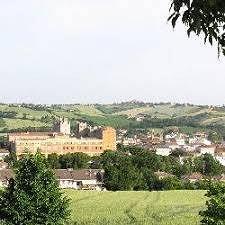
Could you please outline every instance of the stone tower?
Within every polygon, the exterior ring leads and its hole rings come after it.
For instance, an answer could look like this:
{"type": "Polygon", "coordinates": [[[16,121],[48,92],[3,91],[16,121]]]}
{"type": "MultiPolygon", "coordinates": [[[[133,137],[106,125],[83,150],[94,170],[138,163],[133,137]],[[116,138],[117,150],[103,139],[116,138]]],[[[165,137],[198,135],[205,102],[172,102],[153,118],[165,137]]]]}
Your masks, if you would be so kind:
{"type": "Polygon", "coordinates": [[[102,132],[103,149],[104,150],[116,150],[116,130],[114,128],[110,127],[105,127],[102,132]]]}
{"type": "Polygon", "coordinates": [[[64,118],[60,118],[59,122],[58,120],[54,127],[54,131],[57,132],[61,133],[65,135],[70,135],[70,123],[68,119],[63,117],[64,118]]]}

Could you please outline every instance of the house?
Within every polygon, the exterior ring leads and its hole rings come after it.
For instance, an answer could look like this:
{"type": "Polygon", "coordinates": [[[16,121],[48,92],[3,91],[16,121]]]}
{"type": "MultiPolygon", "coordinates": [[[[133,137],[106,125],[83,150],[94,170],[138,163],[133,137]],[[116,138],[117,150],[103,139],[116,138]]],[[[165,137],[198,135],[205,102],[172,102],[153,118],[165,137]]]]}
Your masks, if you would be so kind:
{"type": "Polygon", "coordinates": [[[165,178],[171,177],[175,177],[175,175],[171,174],[161,171],[156,171],[158,172],[154,172],[154,175],[160,180],[161,180],[165,178]]]}
{"type": "Polygon", "coordinates": [[[66,169],[56,169],[55,172],[60,188],[70,188],[80,190],[102,190],[103,186],[103,178],[104,172],[103,170],[95,169],[84,169],[80,170],[66,169]]]}
{"type": "Polygon", "coordinates": [[[198,151],[200,154],[201,155],[206,154],[210,154],[214,156],[216,148],[216,146],[214,145],[202,145],[198,147],[198,151]]]}
{"type": "Polygon", "coordinates": [[[0,170],[5,169],[9,168],[8,167],[8,163],[4,162],[5,161],[0,161],[0,170]]]}
{"type": "Polygon", "coordinates": [[[4,160],[4,158],[10,154],[10,153],[7,149],[1,148],[0,151],[0,160],[4,160]]]}
{"type": "Polygon", "coordinates": [[[216,150],[215,151],[215,159],[217,159],[224,167],[225,165],[225,150],[224,146],[217,146],[216,150]]]}
{"type": "Polygon", "coordinates": [[[211,141],[210,141],[207,139],[206,138],[194,137],[195,138],[190,138],[189,140],[189,144],[198,144],[203,145],[201,144],[206,145],[211,145],[212,144],[211,141]]]}
{"type": "Polygon", "coordinates": [[[195,182],[198,181],[203,180],[203,175],[200,173],[196,172],[188,175],[182,176],[182,179],[187,180],[191,182],[195,182]]]}
{"type": "MultiPolygon", "coordinates": [[[[55,176],[59,183],[59,187],[63,189],[66,188],[70,188],[78,190],[103,190],[103,178],[104,172],[103,170],[95,169],[84,169],[80,170],[66,169],[58,169],[56,170],[55,171],[55,176]]],[[[8,185],[9,180],[13,177],[13,173],[12,170],[8,169],[4,169],[0,170],[0,187],[4,187],[8,185]]]]}
{"type": "Polygon", "coordinates": [[[8,185],[9,181],[13,176],[12,170],[8,169],[3,169],[1,170],[0,171],[0,187],[6,187],[8,185]]]}
{"type": "Polygon", "coordinates": [[[124,138],[122,142],[123,145],[126,146],[132,145],[136,145],[137,143],[135,138],[124,138]]]}
{"type": "Polygon", "coordinates": [[[156,154],[158,155],[165,156],[169,156],[170,155],[172,151],[171,148],[165,146],[164,148],[163,146],[161,147],[156,148],[156,154]]]}

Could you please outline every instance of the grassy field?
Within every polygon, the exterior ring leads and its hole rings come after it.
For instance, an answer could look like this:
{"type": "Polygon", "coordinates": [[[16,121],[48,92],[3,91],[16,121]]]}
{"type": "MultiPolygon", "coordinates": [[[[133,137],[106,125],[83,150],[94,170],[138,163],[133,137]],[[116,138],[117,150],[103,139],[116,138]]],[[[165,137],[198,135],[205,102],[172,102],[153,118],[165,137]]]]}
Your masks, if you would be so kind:
{"type": "Polygon", "coordinates": [[[75,123],[75,121],[80,119],[88,121],[90,124],[112,126],[116,128],[123,128],[127,129],[133,127],[138,127],[140,123],[129,117],[137,117],[141,114],[143,114],[147,117],[153,119],[177,119],[187,117],[192,121],[198,122],[198,126],[220,125],[225,126],[225,108],[211,108],[207,106],[182,105],[160,104],[142,104],[129,102],[127,103],[99,105],[101,104],[91,105],[84,105],[78,104],[70,105],[46,106],[41,108],[29,107],[25,106],[0,104],[0,112],[13,112],[17,114],[12,118],[2,116],[0,119],[3,119],[0,125],[0,133],[6,130],[9,131],[19,128],[25,128],[32,127],[36,128],[41,127],[51,127],[52,121],[43,120],[43,117],[61,117],[63,116],[68,118],[75,123]]]}
{"type": "Polygon", "coordinates": [[[178,191],[156,192],[96,192],[67,190],[66,193],[71,199],[72,219],[71,225],[75,224],[78,225],[127,225],[131,224],[136,225],[198,225],[200,221],[198,214],[199,210],[203,209],[205,204],[206,198],[204,197],[205,191],[178,191]]]}

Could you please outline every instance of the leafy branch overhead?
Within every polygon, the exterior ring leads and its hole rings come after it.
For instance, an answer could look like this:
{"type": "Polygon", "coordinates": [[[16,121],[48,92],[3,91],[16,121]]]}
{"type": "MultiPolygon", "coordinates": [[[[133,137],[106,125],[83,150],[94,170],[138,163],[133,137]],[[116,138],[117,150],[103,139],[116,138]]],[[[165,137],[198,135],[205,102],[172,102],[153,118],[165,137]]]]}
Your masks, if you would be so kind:
{"type": "Polygon", "coordinates": [[[204,34],[204,39],[205,43],[208,42],[212,45],[216,42],[218,49],[218,53],[222,52],[225,56],[225,0],[172,0],[171,6],[170,8],[171,14],[167,21],[171,21],[173,27],[175,27],[178,20],[180,18],[187,28],[187,33],[189,37],[192,31],[197,35],[204,34]]]}

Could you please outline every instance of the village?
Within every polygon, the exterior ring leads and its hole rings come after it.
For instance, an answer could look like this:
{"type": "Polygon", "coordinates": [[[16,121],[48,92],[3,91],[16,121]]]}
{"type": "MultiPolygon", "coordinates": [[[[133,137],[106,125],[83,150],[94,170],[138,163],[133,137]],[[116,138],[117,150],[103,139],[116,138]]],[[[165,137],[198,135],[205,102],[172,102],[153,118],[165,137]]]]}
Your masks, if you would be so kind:
{"type": "MultiPolygon", "coordinates": [[[[30,132],[8,133],[6,143],[2,143],[0,151],[0,186],[7,186],[9,181],[13,174],[6,159],[14,152],[18,159],[28,152],[34,154],[39,150],[43,155],[47,156],[55,153],[59,155],[78,152],[84,153],[92,157],[100,155],[107,150],[116,151],[116,145],[141,148],[160,156],[166,157],[170,156],[174,156],[178,158],[181,164],[188,158],[193,158],[201,156],[208,153],[221,163],[225,167],[225,143],[216,144],[211,142],[208,138],[207,134],[203,132],[197,132],[191,137],[185,134],[178,132],[171,132],[165,135],[159,134],[155,134],[154,130],[146,134],[137,134],[132,137],[126,137],[127,130],[122,129],[116,130],[110,127],[92,126],[83,121],[78,123],[78,134],[75,138],[70,132],[70,124],[69,120],[65,118],[61,118],[58,122],[53,125],[53,132],[30,132]]],[[[83,190],[106,190],[104,186],[104,170],[92,168],[75,170],[72,168],[55,169],[55,174],[59,183],[60,188],[69,188],[83,190]]],[[[191,182],[201,181],[206,178],[200,173],[195,172],[184,176],[182,178],[191,182]]],[[[160,180],[168,177],[172,177],[175,175],[160,171],[156,171],[155,174],[160,180]]],[[[225,175],[221,174],[222,175],[212,178],[221,181],[225,181],[225,175]]]]}

